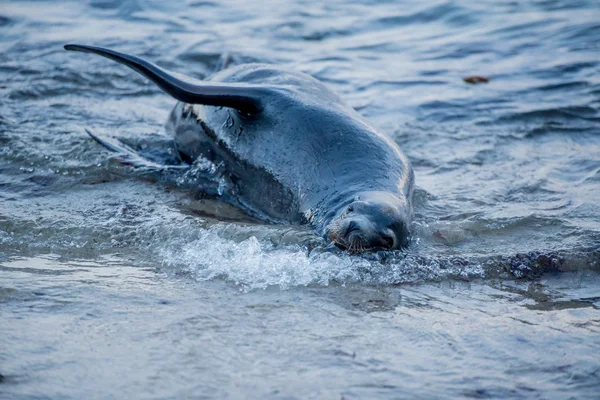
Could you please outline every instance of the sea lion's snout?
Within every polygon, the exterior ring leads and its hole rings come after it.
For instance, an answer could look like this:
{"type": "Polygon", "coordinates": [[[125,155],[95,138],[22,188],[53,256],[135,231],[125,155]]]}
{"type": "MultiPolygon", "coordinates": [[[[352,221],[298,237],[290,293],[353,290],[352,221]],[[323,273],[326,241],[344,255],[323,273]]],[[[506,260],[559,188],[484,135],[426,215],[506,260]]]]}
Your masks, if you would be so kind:
{"type": "Polygon", "coordinates": [[[398,240],[395,233],[389,228],[385,227],[379,227],[365,216],[358,215],[353,217],[343,218],[339,223],[339,228],[330,230],[330,239],[334,241],[338,246],[353,252],[362,252],[372,250],[391,250],[398,247],[398,240]]]}
{"type": "Polygon", "coordinates": [[[332,223],[329,228],[328,238],[338,246],[353,253],[382,250],[395,250],[406,246],[409,237],[407,213],[403,211],[402,202],[397,202],[377,198],[373,199],[356,200],[347,207],[332,223]]]}

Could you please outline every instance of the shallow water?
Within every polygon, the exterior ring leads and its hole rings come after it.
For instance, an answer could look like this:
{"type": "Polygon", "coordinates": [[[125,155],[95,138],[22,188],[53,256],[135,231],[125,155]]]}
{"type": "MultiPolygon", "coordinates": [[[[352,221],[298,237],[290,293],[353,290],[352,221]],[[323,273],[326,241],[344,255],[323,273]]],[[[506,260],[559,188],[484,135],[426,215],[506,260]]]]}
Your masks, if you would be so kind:
{"type": "Polygon", "coordinates": [[[600,388],[600,198],[600,7],[594,1],[463,2],[326,2],[285,1],[270,3],[193,1],[168,4],[156,1],[0,2],[0,375],[0,397],[13,398],[347,398],[596,398],[600,388]],[[394,138],[414,164],[417,184],[413,243],[405,253],[352,256],[328,248],[305,228],[260,225],[223,204],[201,200],[190,191],[195,171],[162,179],[141,175],[115,160],[83,132],[86,127],[145,149],[165,142],[163,126],[175,101],[129,70],[97,57],[64,52],[62,45],[69,42],[96,44],[143,56],[167,68],[200,78],[211,73],[225,51],[236,61],[274,62],[312,74],[334,89],[374,125],[394,138]],[[468,85],[462,79],[473,74],[491,78],[488,84],[468,85]]]}

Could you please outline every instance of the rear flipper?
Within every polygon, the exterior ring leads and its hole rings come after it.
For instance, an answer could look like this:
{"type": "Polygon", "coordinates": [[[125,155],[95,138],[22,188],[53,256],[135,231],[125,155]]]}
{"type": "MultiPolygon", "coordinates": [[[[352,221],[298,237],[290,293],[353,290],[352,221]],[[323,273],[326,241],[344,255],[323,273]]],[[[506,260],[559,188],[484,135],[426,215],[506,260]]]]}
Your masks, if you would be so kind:
{"type": "Polygon", "coordinates": [[[118,154],[110,158],[118,160],[121,164],[130,166],[144,170],[151,171],[178,170],[190,169],[190,166],[185,164],[179,164],[173,165],[156,163],[142,156],[127,146],[111,138],[98,136],[87,129],[85,129],[86,133],[99,143],[109,150],[118,154]]]}
{"type": "Polygon", "coordinates": [[[137,172],[140,172],[143,177],[161,181],[180,188],[191,189],[204,197],[220,197],[223,193],[223,182],[216,173],[212,165],[209,166],[203,165],[208,161],[204,160],[200,160],[192,165],[184,163],[174,164],[164,164],[153,161],[117,140],[95,134],[85,128],[86,133],[102,146],[116,154],[109,159],[117,160],[120,164],[134,167],[137,172]]]}
{"type": "Polygon", "coordinates": [[[224,52],[219,58],[219,59],[215,67],[214,72],[215,73],[219,72],[235,64],[235,62],[233,58],[229,52],[224,52]]]}

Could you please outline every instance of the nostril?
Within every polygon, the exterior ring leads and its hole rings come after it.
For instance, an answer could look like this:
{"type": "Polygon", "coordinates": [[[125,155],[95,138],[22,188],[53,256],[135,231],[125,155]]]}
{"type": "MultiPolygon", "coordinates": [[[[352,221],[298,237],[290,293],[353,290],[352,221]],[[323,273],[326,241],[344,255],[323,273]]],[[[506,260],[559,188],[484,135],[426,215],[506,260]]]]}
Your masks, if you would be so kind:
{"type": "Polygon", "coordinates": [[[351,232],[359,230],[359,224],[355,221],[350,221],[346,230],[345,236],[347,237],[351,232]]]}
{"type": "Polygon", "coordinates": [[[385,248],[390,249],[394,248],[394,241],[395,243],[394,235],[392,234],[382,234],[381,237],[385,248]]]}

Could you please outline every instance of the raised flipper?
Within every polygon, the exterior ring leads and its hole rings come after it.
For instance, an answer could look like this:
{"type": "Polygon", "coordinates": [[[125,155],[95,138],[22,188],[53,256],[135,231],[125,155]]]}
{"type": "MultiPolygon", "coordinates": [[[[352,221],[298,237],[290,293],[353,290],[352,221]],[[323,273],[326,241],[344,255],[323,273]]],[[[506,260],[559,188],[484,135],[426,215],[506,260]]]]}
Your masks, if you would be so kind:
{"type": "Polygon", "coordinates": [[[207,82],[201,82],[184,77],[179,74],[174,74],[154,64],[134,56],[101,47],[73,44],[64,45],[65,50],[97,54],[127,66],[149,79],[164,91],[176,99],[185,103],[198,104],[235,108],[248,114],[257,114],[263,109],[263,100],[269,89],[264,86],[241,83],[207,82]]]}

